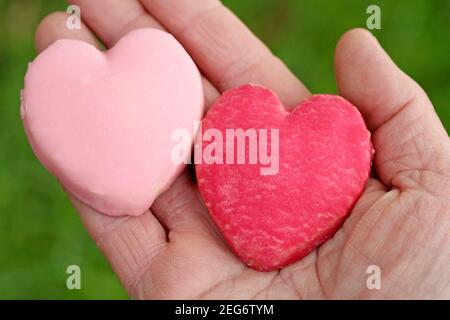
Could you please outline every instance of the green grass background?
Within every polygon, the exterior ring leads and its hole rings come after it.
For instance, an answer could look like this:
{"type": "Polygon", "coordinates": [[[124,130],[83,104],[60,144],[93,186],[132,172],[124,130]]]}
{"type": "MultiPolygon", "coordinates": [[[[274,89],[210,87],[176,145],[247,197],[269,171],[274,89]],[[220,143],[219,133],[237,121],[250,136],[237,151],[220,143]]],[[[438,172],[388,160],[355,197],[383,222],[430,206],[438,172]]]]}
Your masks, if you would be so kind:
{"type": "MultiPolygon", "coordinates": [[[[33,38],[36,25],[47,14],[55,10],[65,10],[67,4],[62,0],[0,0],[0,299],[29,298],[100,299],[106,298],[119,299],[127,297],[102,255],[94,245],[55,179],[44,170],[32,154],[24,135],[19,115],[19,94],[28,62],[34,58],[33,38]],[[82,268],[82,290],[69,291],[66,287],[66,266],[76,264],[82,268]]],[[[332,63],[335,44],[343,32],[354,27],[364,27],[367,19],[366,9],[369,4],[378,4],[382,11],[382,29],[373,32],[399,66],[419,82],[427,91],[447,129],[450,130],[450,1],[417,0],[413,1],[301,0],[225,0],[226,4],[274,51],[313,92],[336,92],[332,63]]]]}

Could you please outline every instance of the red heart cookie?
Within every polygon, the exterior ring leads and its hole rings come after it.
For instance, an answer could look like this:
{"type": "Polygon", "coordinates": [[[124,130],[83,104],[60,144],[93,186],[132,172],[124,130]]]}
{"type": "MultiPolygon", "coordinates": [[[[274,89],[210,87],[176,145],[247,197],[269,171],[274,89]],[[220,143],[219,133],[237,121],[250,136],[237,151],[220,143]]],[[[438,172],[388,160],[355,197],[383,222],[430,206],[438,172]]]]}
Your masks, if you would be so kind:
{"type": "Polygon", "coordinates": [[[291,112],[285,110],[277,96],[270,90],[255,85],[247,85],[225,92],[215,103],[204,118],[196,143],[196,171],[200,192],[209,211],[225,239],[240,258],[249,266],[257,270],[264,271],[279,269],[305,256],[333,235],[342,224],[365,187],[369,176],[373,151],[369,132],[359,111],[342,97],[331,95],[315,95],[303,102],[291,112]]]}

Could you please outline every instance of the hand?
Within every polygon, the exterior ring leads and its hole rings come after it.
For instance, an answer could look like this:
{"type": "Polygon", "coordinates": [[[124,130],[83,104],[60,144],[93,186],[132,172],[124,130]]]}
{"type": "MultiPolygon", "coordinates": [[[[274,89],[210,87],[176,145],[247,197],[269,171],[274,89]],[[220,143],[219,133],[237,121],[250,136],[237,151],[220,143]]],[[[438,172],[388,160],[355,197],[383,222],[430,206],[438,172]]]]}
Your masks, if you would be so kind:
{"type": "MultiPolygon", "coordinates": [[[[335,65],[339,93],[359,108],[372,134],[376,152],[374,163],[377,178],[371,179],[349,218],[335,236],[304,259],[279,271],[260,273],[246,267],[228,248],[217,231],[200,199],[197,189],[188,171],[182,174],[166,193],[159,197],[148,212],[139,217],[112,218],[98,213],[69,195],[88,230],[109,261],[130,295],[135,298],[180,298],[184,299],[213,298],[223,299],[234,298],[302,298],[450,298],[450,147],[449,138],[426,95],[418,85],[394,65],[373,36],[365,30],[352,30],[344,35],[337,45],[335,65]],[[368,265],[378,265],[381,270],[381,290],[368,290],[366,284],[368,265]]],[[[96,45],[94,34],[108,47],[112,46],[126,33],[138,27],[164,28],[179,40],[203,72],[205,97],[208,105],[224,90],[249,82],[258,83],[275,90],[287,107],[293,107],[309,95],[308,91],[291,73],[236,17],[216,0],[127,0],[104,0],[100,1],[74,0],[69,2],[80,6],[85,23],[79,31],[65,29],[66,14],[54,13],[43,20],[37,31],[36,44],[39,52],[59,38],[77,38],[96,45]]]]}

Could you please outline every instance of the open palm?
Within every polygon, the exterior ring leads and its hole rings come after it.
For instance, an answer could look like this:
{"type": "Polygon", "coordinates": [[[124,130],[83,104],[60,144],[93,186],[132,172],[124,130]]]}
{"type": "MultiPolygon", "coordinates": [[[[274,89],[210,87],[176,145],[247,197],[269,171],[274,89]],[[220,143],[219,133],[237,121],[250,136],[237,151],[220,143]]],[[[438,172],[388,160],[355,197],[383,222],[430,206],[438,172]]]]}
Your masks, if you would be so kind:
{"type": "MultiPolygon", "coordinates": [[[[221,238],[201,200],[191,172],[187,169],[167,191],[157,199],[149,211],[140,217],[113,218],[100,214],[69,195],[93,238],[104,253],[130,295],[135,298],[191,298],[245,299],[250,298],[419,298],[450,298],[450,146],[448,137],[426,95],[418,85],[396,67],[369,32],[360,29],[347,32],[339,42],[336,50],[335,67],[339,93],[360,109],[372,134],[375,148],[374,175],[343,227],[328,242],[300,261],[278,271],[263,273],[247,268],[230,250],[221,238]],[[382,276],[381,290],[369,290],[366,285],[367,269],[369,265],[379,265],[382,276]]],[[[38,29],[36,37],[37,50],[41,51],[59,38],[76,38],[97,45],[94,34],[109,48],[132,29],[143,27],[165,28],[181,42],[202,71],[207,106],[224,90],[250,82],[261,84],[274,90],[289,109],[310,95],[308,91],[276,57],[227,9],[218,0],[101,0],[97,1],[73,0],[72,4],[80,5],[84,21],[81,30],[67,30],[65,13],[53,13],[43,20],[38,29]]]]}

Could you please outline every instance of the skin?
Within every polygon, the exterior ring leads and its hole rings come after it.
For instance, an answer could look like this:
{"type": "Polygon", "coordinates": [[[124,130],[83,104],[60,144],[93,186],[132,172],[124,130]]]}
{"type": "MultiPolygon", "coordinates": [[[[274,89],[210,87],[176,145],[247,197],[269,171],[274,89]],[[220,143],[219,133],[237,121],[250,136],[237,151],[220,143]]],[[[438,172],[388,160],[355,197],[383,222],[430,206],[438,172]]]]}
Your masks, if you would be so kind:
{"type": "MultiPolygon", "coordinates": [[[[141,299],[196,299],[200,298],[237,299],[284,299],[450,298],[450,140],[425,92],[395,65],[370,33],[362,29],[355,29],[344,34],[337,44],[335,56],[335,70],[339,93],[358,107],[371,131],[375,148],[374,175],[343,227],[330,240],[303,259],[278,271],[261,273],[248,268],[231,252],[218,233],[199,197],[197,188],[189,172],[183,173],[169,189],[157,199],[148,212],[139,217],[113,218],[100,214],[69,195],[89,232],[108,260],[131,297],[141,299]],[[380,290],[369,290],[366,285],[369,265],[379,265],[382,277],[380,290]]],[[[74,0],[69,2],[81,6],[83,22],[81,30],[69,30],[65,27],[66,17],[65,13],[52,13],[39,24],[36,36],[36,50],[41,51],[60,38],[79,39],[97,45],[96,36],[109,48],[128,32],[139,27],[164,28],[178,39],[194,59],[202,72],[206,102],[209,106],[224,90],[250,82],[258,83],[273,89],[289,109],[311,94],[300,81],[227,9],[218,0],[97,0],[74,0]]]]}

